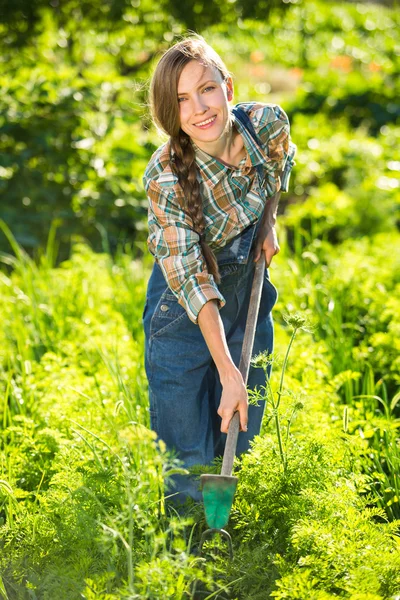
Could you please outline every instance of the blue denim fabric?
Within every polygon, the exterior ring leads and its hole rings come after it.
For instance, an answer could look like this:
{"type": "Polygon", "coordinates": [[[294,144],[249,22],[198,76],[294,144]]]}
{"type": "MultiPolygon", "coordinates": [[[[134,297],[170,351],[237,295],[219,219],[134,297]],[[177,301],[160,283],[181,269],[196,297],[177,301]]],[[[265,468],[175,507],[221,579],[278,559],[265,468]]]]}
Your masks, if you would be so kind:
{"type": "MultiPolygon", "coordinates": [[[[226,436],[220,432],[221,420],[217,413],[222,391],[219,375],[199,327],[190,320],[185,310],[170,290],[159,266],[155,263],[149,280],[143,319],[145,335],[145,367],[149,385],[150,417],[152,428],[170,449],[174,449],[187,468],[197,464],[210,464],[215,457],[223,454],[226,436]]],[[[254,270],[254,244],[258,222],[244,231],[216,254],[221,276],[220,290],[226,300],[226,304],[220,311],[227,341],[234,363],[239,366],[254,270]]],[[[273,325],[271,311],[277,299],[277,290],[270,281],[266,270],[253,350],[253,355],[265,350],[273,351],[273,325]]],[[[248,450],[250,442],[260,430],[264,409],[263,402],[258,406],[249,405],[248,431],[239,433],[237,455],[248,450]]],[[[174,487],[171,491],[177,503],[183,502],[188,495],[200,502],[202,497],[198,487],[198,479],[188,476],[176,475],[174,479],[174,487]]],[[[263,370],[250,367],[248,386],[252,390],[258,385],[265,385],[263,370]]]]}

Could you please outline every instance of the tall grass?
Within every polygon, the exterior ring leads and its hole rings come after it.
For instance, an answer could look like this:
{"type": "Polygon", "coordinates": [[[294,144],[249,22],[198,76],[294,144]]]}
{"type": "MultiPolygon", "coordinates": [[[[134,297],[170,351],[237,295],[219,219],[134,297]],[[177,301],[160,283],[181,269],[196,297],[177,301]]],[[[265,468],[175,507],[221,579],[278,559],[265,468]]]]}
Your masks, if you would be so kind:
{"type": "Polygon", "coordinates": [[[0,481],[0,519],[3,554],[0,564],[3,580],[12,597],[72,600],[118,589],[118,597],[158,598],[163,589],[170,588],[172,597],[185,599],[194,579],[205,580],[215,589],[207,574],[194,568],[182,536],[187,520],[167,519],[164,504],[164,483],[180,467],[148,428],[147,387],[143,365],[143,335],[141,319],[146,283],[144,267],[133,257],[121,252],[113,259],[107,254],[95,255],[85,245],[76,245],[70,259],[55,267],[56,247],[54,232],[50,234],[46,252],[36,263],[16,243],[7,227],[2,225],[15,255],[2,260],[12,267],[12,272],[2,273],[0,302],[4,317],[0,333],[3,344],[0,376],[2,395],[2,443],[0,481]],[[176,580],[177,570],[183,575],[176,580]]]}
{"type": "MultiPolygon", "coordinates": [[[[55,267],[53,263],[56,250],[47,249],[48,258],[34,262],[21,252],[13,258],[13,271],[3,271],[0,302],[4,316],[0,329],[2,419],[0,493],[1,577],[8,597],[66,600],[104,598],[193,599],[202,597],[259,599],[276,588],[276,577],[285,575],[300,558],[313,562],[309,577],[311,581],[323,570],[327,589],[333,590],[341,561],[350,561],[352,577],[357,577],[366,543],[380,536],[381,581],[381,589],[388,585],[387,556],[398,562],[392,546],[391,529],[376,525],[373,519],[383,521],[383,511],[370,516],[357,492],[369,489],[357,466],[362,459],[379,502],[393,519],[397,514],[394,445],[398,404],[385,381],[378,385],[375,374],[352,370],[333,375],[330,359],[334,343],[318,330],[318,325],[294,343],[284,380],[271,382],[271,391],[280,402],[269,406],[263,434],[241,466],[239,491],[232,513],[237,561],[232,567],[221,559],[212,564],[190,555],[189,548],[195,544],[204,521],[203,510],[171,513],[164,502],[165,483],[181,466],[148,428],[147,387],[143,365],[143,334],[141,318],[148,271],[133,257],[121,251],[113,260],[108,254],[95,255],[83,244],[76,245],[69,260],[55,267]],[[333,541],[333,559],[316,559],[324,549],[313,547],[323,516],[333,541]],[[280,410],[281,449],[269,429],[276,411],[280,410]],[[294,526],[310,518],[310,514],[319,515],[295,543],[294,526]],[[336,415],[347,401],[347,435],[343,433],[336,415]],[[351,542],[347,543],[335,525],[339,512],[351,542]],[[356,536],[356,515],[362,527],[366,542],[356,536]],[[379,453],[371,441],[387,435],[379,453]],[[293,409],[301,398],[305,409],[298,415],[293,409]],[[285,470],[278,464],[283,451],[285,470]],[[368,462],[373,451],[377,465],[368,462]],[[277,554],[288,557],[277,562],[277,554]]],[[[317,273],[302,273],[303,265],[282,261],[280,268],[281,299],[277,311],[277,353],[284,353],[290,343],[288,328],[279,325],[279,314],[298,307],[311,314],[314,299],[308,277],[317,273]],[[298,298],[284,289],[292,286],[295,271],[304,282],[298,298]],[[293,305],[306,299],[310,302],[304,307],[293,305]]],[[[368,565],[378,568],[378,563],[368,554],[368,565]]],[[[329,291],[330,280],[325,272],[323,284],[329,291]]],[[[289,594],[300,584],[288,582],[289,594]]],[[[319,296],[322,316],[324,298],[319,296]]]]}
{"type": "MultiPolygon", "coordinates": [[[[329,353],[330,383],[348,407],[347,418],[349,431],[365,440],[364,466],[371,479],[371,489],[381,507],[385,509],[390,519],[400,518],[399,487],[400,450],[399,441],[399,416],[400,362],[398,352],[397,332],[400,322],[399,272],[400,262],[400,240],[397,234],[378,235],[371,239],[349,241],[338,249],[318,240],[311,241],[306,250],[303,245],[299,246],[300,255],[289,258],[287,262],[290,273],[290,280],[296,292],[291,297],[291,308],[303,309],[314,324],[314,336],[323,342],[329,353]],[[389,243],[393,251],[388,256],[387,249],[389,243]]],[[[290,293],[286,287],[282,293],[290,293]]]]}
{"type": "Polygon", "coordinates": [[[378,505],[385,510],[389,518],[393,520],[400,518],[400,483],[399,478],[400,468],[399,419],[396,415],[396,410],[400,400],[400,391],[391,398],[388,395],[385,383],[381,380],[376,383],[372,368],[367,366],[364,375],[349,373],[347,379],[342,383],[347,406],[350,406],[349,413],[350,420],[349,427],[350,431],[360,436],[367,444],[364,455],[364,467],[370,478],[371,488],[377,499],[378,505]]]}

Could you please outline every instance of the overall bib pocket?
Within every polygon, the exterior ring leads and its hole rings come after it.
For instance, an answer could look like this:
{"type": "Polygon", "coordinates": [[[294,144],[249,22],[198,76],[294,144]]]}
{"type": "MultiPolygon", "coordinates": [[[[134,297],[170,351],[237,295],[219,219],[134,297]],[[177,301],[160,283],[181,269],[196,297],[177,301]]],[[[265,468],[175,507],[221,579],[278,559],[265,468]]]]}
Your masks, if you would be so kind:
{"type": "Polygon", "coordinates": [[[151,318],[150,327],[150,340],[161,335],[169,330],[182,321],[185,317],[188,319],[186,310],[179,304],[177,299],[167,287],[161,296],[151,318]]]}

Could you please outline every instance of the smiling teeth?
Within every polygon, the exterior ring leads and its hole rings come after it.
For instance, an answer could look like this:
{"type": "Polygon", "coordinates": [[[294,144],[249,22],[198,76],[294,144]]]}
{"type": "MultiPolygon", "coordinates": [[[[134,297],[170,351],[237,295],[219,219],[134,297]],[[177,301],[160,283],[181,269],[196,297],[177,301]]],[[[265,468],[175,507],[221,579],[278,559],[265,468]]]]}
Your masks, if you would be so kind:
{"type": "Polygon", "coordinates": [[[203,122],[196,124],[196,126],[203,126],[213,121],[216,117],[215,116],[203,122]]]}

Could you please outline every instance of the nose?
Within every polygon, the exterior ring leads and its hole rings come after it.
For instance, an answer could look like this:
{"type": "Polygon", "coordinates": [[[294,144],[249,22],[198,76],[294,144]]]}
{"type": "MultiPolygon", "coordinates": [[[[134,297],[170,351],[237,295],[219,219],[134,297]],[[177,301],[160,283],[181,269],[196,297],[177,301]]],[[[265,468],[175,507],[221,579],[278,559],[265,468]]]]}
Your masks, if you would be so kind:
{"type": "Polygon", "coordinates": [[[193,99],[193,109],[195,114],[201,114],[207,111],[208,109],[204,96],[200,95],[196,95],[193,99]]]}

